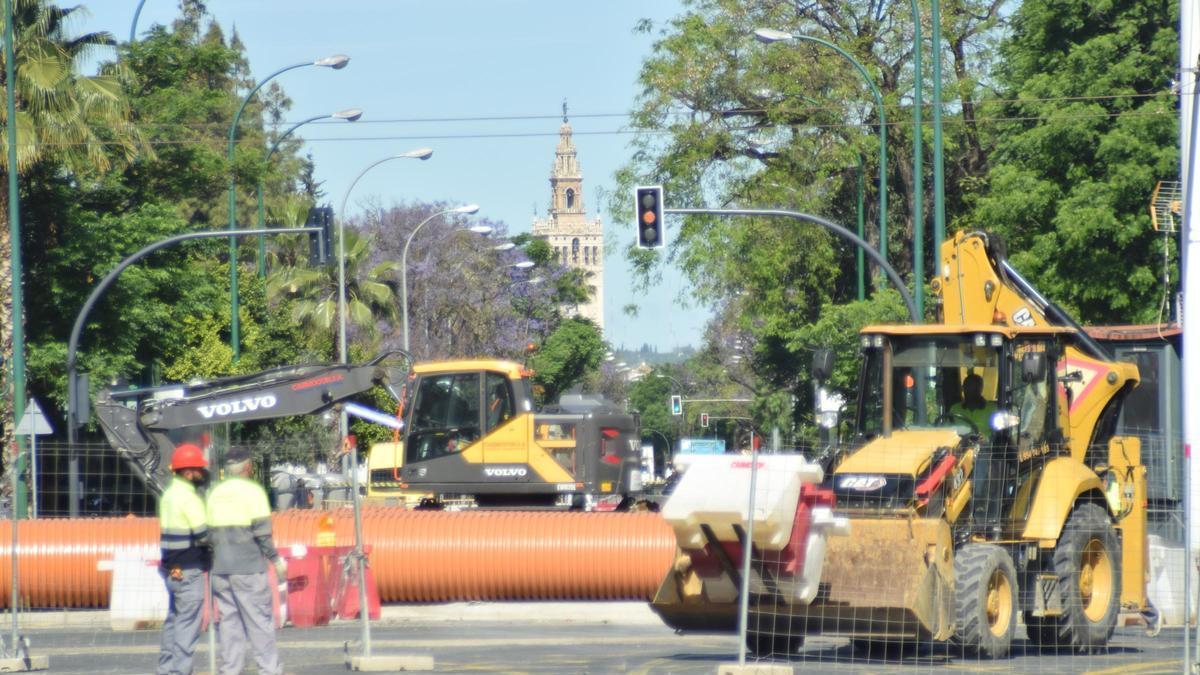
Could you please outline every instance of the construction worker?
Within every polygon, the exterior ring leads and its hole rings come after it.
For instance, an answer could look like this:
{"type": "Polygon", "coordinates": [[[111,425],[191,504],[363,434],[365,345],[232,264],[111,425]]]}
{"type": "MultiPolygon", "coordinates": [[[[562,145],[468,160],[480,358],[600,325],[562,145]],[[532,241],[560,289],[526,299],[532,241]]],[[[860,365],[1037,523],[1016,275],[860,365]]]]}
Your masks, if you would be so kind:
{"type": "Polygon", "coordinates": [[[949,408],[951,415],[970,422],[976,432],[986,439],[990,439],[992,431],[990,419],[996,408],[995,403],[983,397],[984,380],[978,373],[970,372],[964,379],[962,383],[962,401],[954,404],[949,408]]]}
{"type": "Polygon", "coordinates": [[[170,466],[175,476],[159,500],[160,543],[161,553],[160,571],[166,584],[169,598],[168,614],[163,625],[157,674],[162,675],[191,674],[193,666],[193,655],[200,636],[205,590],[204,574],[209,564],[209,535],[205,505],[196,488],[207,481],[208,465],[202,449],[188,442],[175,447],[170,466]]]}
{"type": "Polygon", "coordinates": [[[259,672],[263,675],[281,675],[282,669],[275,641],[272,588],[268,580],[267,563],[274,564],[278,578],[286,578],[286,564],[273,545],[269,503],[263,486],[250,479],[252,468],[249,451],[236,447],[226,455],[225,478],[211,490],[207,501],[213,551],[212,587],[219,619],[218,634],[221,659],[220,674],[237,674],[243,670],[246,642],[252,646],[259,672]]]}

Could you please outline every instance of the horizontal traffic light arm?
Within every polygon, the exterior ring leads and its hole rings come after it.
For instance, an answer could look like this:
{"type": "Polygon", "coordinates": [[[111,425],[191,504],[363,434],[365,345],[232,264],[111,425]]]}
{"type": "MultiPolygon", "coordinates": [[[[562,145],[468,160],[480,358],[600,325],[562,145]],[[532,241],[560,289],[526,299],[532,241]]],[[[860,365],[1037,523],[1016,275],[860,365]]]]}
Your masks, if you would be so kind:
{"type": "Polygon", "coordinates": [[[804,221],[821,226],[858,247],[879,266],[897,289],[909,312],[911,321],[916,324],[924,323],[917,311],[912,297],[899,274],[880,254],[875,248],[849,230],[828,220],[814,215],[798,212],[774,209],[723,209],[701,208],[663,208],[663,214],[684,215],[747,216],[758,217],[784,217],[804,221]]]}

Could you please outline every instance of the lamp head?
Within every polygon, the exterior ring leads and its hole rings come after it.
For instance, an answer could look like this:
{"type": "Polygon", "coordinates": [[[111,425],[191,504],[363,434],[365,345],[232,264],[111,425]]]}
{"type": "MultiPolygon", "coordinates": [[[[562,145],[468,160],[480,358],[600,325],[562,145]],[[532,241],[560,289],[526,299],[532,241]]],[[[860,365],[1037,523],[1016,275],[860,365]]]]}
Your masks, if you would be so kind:
{"type": "Polygon", "coordinates": [[[481,235],[488,235],[495,231],[493,227],[485,225],[478,225],[467,228],[470,232],[481,235]]]}
{"type": "Polygon", "coordinates": [[[433,154],[433,150],[429,148],[419,148],[402,153],[396,156],[403,158],[414,158],[422,160],[428,160],[433,154]]]}
{"type": "Polygon", "coordinates": [[[473,214],[478,212],[480,208],[478,204],[469,204],[454,208],[451,212],[458,214],[473,214]]]}
{"type": "Polygon", "coordinates": [[[536,264],[531,261],[525,260],[509,265],[509,267],[524,270],[532,267],[536,264]]]}
{"type": "Polygon", "coordinates": [[[768,44],[781,41],[788,41],[793,39],[793,35],[787,32],[766,28],[761,28],[754,31],[755,40],[768,44]]]}
{"type": "Polygon", "coordinates": [[[516,247],[516,244],[510,241],[493,246],[493,250],[500,252],[505,251],[511,250],[516,247]]]}
{"type": "Polygon", "coordinates": [[[339,70],[343,68],[349,63],[351,57],[341,54],[336,54],[321,58],[313,62],[313,65],[331,68],[335,70],[339,70]]]}
{"type": "Polygon", "coordinates": [[[363,110],[356,108],[350,108],[333,113],[330,117],[334,119],[340,119],[352,122],[359,120],[363,114],[363,110]]]}

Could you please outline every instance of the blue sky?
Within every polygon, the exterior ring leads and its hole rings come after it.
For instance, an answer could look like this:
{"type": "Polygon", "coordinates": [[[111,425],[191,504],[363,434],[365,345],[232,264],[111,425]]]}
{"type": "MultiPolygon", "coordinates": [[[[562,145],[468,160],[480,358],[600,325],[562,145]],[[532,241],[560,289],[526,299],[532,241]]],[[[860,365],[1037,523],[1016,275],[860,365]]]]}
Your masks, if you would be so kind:
{"type": "MultiPolygon", "coordinates": [[[[677,0],[554,1],[550,0],[209,0],[206,7],[228,34],[235,27],[245,44],[252,71],[259,78],[288,65],[340,52],[353,61],[341,71],[304,67],[276,78],[294,102],[288,122],[351,107],[365,110],[361,122],[310,124],[297,132],[311,151],[329,203],[338,208],[353,177],[375,160],[424,145],[436,150],[429,162],[395,161],[372,170],[356,185],[347,210],[352,214],[366,204],[415,200],[479,203],[482,215],[504,221],[512,233],[528,231],[535,210],[544,216],[549,199],[549,173],[554,154],[562,99],[568,99],[585,184],[585,205],[594,216],[600,206],[596,191],[612,192],[612,175],[630,156],[627,113],[633,106],[641,60],[650,52],[653,36],[632,33],[637,20],[649,17],[657,27],[680,11],[677,0]],[[515,117],[523,119],[460,119],[515,117]]],[[[623,250],[633,226],[603,214],[609,246],[606,276],[606,332],[610,343],[635,348],[646,342],[663,350],[700,342],[707,310],[680,308],[676,298],[686,287],[680,275],[671,271],[649,296],[632,297],[623,250]],[[625,317],[620,308],[635,300],[641,309],[638,318],[625,317]]],[[[80,0],[91,15],[74,27],[77,31],[106,30],[126,41],[137,0],[80,0]]],[[[177,0],[146,0],[138,24],[140,34],[155,23],[169,23],[178,13],[177,0]]]]}

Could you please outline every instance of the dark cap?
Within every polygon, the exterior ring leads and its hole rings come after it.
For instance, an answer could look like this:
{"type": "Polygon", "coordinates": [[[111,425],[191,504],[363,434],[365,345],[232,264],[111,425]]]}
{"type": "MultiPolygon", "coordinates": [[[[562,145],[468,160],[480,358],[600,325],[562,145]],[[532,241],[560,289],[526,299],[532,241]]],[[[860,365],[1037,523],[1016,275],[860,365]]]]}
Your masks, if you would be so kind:
{"type": "Polygon", "coordinates": [[[252,458],[250,450],[244,447],[234,447],[225,455],[224,462],[229,465],[242,463],[252,458]]]}

